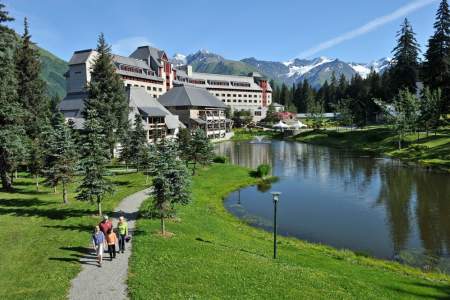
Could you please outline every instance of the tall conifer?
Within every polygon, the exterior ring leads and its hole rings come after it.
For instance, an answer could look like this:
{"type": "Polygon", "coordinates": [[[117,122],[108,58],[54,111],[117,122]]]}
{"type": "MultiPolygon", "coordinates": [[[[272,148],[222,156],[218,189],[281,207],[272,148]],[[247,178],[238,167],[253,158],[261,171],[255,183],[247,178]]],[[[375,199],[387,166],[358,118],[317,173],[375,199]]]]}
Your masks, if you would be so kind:
{"type": "Polygon", "coordinates": [[[436,15],[436,20],[434,24],[435,32],[428,42],[428,47],[425,55],[425,59],[423,71],[423,75],[424,83],[434,90],[441,89],[443,98],[442,109],[447,113],[450,109],[450,15],[449,6],[447,0],[442,0],[436,15]]]}
{"type": "Polygon", "coordinates": [[[99,124],[109,146],[110,154],[112,156],[115,145],[119,140],[119,136],[123,131],[128,120],[128,105],[125,94],[123,82],[120,77],[115,71],[115,67],[113,63],[113,58],[110,47],[106,42],[103,34],[99,35],[97,49],[98,55],[95,60],[91,74],[91,79],[88,85],[88,96],[85,101],[85,119],[87,110],[93,109],[97,112],[99,120],[99,124]]]}
{"type": "Polygon", "coordinates": [[[407,18],[405,18],[400,30],[397,32],[397,44],[393,50],[393,65],[390,71],[391,73],[391,79],[394,92],[396,93],[400,90],[407,89],[412,92],[416,92],[416,83],[418,80],[418,70],[419,62],[418,64],[419,46],[415,38],[415,34],[407,18]]]}
{"type": "Polygon", "coordinates": [[[17,96],[17,80],[15,72],[14,56],[15,48],[18,42],[14,32],[3,24],[13,20],[4,8],[5,6],[0,3],[0,177],[3,189],[8,190],[12,190],[12,182],[10,174],[14,169],[14,167],[20,157],[24,157],[25,151],[24,145],[25,139],[25,132],[23,127],[24,111],[17,96]]]}

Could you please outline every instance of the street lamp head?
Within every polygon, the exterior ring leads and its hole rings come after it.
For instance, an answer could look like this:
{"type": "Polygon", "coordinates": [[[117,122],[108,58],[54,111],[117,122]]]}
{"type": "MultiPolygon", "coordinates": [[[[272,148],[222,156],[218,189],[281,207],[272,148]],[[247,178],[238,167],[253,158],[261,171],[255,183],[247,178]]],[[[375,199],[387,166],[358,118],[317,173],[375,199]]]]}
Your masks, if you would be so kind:
{"type": "Polygon", "coordinates": [[[278,202],[279,201],[279,197],[281,194],[281,192],[272,192],[273,200],[274,202],[278,202]]]}

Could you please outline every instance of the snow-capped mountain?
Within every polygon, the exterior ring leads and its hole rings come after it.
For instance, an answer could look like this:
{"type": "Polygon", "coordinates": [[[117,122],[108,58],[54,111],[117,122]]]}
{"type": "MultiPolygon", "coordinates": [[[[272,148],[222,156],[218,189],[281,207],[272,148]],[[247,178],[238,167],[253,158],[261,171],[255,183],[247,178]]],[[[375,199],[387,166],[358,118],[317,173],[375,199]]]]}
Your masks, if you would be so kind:
{"type": "Polygon", "coordinates": [[[372,70],[378,73],[383,73],[389,66],[391,62],[391,58],[382,58],[378,60],[375,60],[367,64],[353,63],[349,63],[349,64],[361,77],[365,78],[369,75],[372,70]]]}
{"type": "Polygon", "coordinates": [[[175,66],[179,66],[186,65],[187,63],[186,55],[180,54],[181,53],[176,53],[171,60],[172,64],[175,66]]]}
{"type": "Polygon", "coordinates": [[[330,81],[333,75],[339,79],[343,74],[348,81],[357,74],[364,78],[368,76],[372,70],[382,73],[390,66],[390,58],[384,58],[367,63],[347,63],[336,58],[322,57],[311,59],[301,59],[297,58],[283,62],[259,60],[253,57],[244,59],[240,61],[230,60],[206,50],[200,50],[192,54],[186,56],[181,54],[176,54],[172,59],[172,63],[177,66],[189,64],[193,66],[194,71],[201,72],[208,72],[222,74],[226,74],[243,75],[253,71],[257,71],[272,79],[285,83],[289,85],[307,80],[313,87],[319,87],[326,81],[330,81]]]}

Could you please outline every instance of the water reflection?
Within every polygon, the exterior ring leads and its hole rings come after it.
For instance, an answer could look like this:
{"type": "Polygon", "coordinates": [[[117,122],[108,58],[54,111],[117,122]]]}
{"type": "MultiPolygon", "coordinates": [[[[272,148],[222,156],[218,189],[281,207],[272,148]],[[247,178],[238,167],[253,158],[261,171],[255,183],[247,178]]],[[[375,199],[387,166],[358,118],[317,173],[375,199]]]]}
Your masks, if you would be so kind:
{"type": "Polygon", "coordinates": [[[261,163],[271,164],[274,175],[279,176],[280,181],[267,185],[246,188],[240,191],[239,213],[236,208],[236,194],[232,194],[226,202],[228,209],[240,217],[252,215],[259,225],[266,227],[270,222],[272,210],[269,191],[280,190],[283,194],[280,210],[280,233],[292,235],[314,242],[326,243],[339,248],[348,248],[385,258],[396,258],[418,265],[431,264],[435,267],[448,259],[450,246],[450,176],[445,174],[426,172],[419,168],[405,167],[398,161],[383,158],[379,159],[323,147],[283,141],[275,141],[271,144],[253,144],[241,142],[238,147],[233,141],[217,145],[217,152],[229,157],[230,161],[254,169],[261,163]]]}

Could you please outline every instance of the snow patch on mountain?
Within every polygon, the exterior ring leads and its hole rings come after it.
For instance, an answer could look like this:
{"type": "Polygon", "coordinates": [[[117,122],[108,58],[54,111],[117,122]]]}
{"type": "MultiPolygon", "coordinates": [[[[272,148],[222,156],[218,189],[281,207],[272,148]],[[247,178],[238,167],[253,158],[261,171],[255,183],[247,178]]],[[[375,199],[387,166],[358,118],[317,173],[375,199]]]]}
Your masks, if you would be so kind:
{"type": "Polygon", "coordinates": [[[335,59],[330,58],[321,56],[323,57],[320,57],[312,60],[308,63],[304,63],[303,60],[300,64],[297,59],[295,59],[282,63],[285,65],[289,67],[289,71],[287,75],[288,77],[297,76],[302,76],[302,75],[323,64],[334,61],[335,59]]]}

